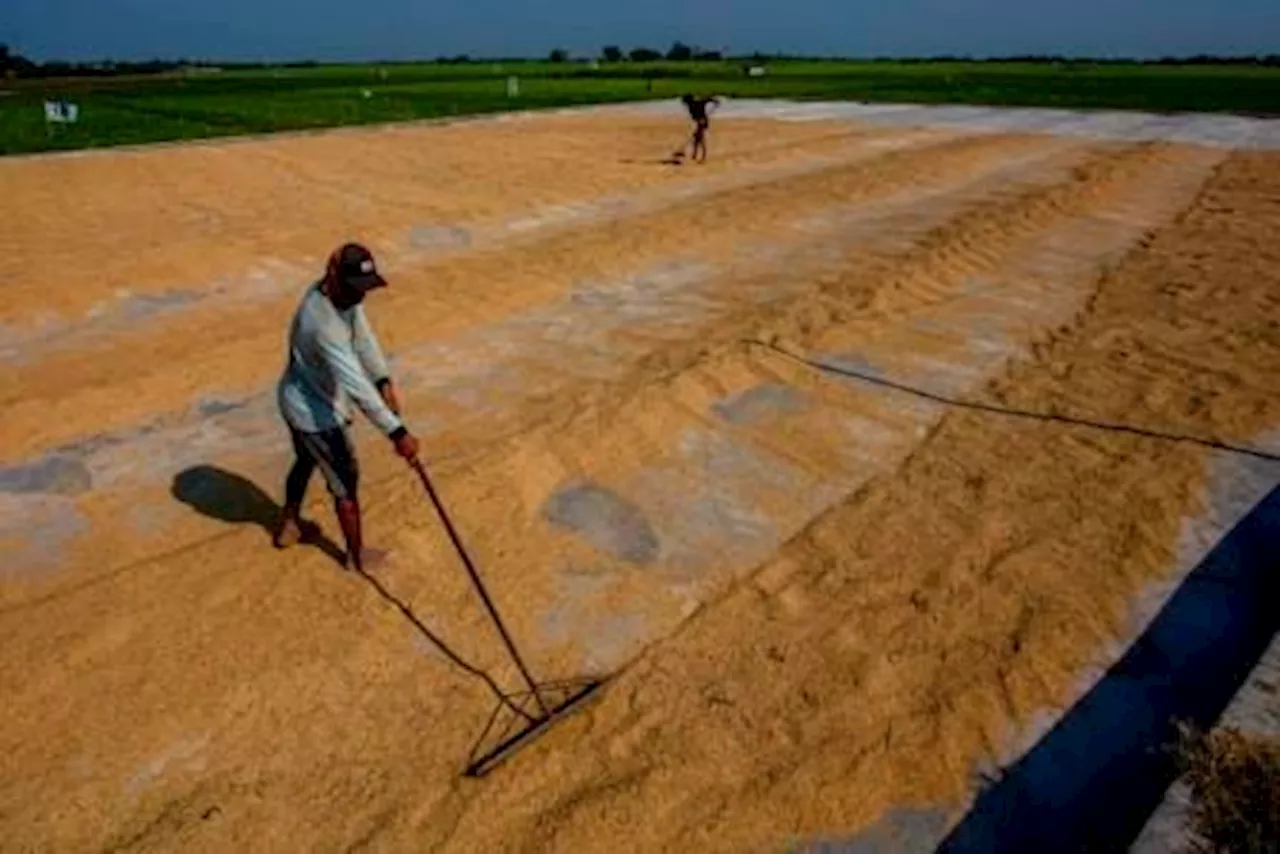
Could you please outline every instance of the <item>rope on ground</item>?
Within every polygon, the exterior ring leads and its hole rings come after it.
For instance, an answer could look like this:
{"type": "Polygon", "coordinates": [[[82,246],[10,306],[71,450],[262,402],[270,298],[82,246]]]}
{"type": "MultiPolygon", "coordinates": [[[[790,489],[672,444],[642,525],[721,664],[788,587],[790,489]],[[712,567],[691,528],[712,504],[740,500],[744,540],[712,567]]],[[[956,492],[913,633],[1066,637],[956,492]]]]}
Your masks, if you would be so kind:
{"type": "Polygon", "coordinates": [[[1057,423],[1108,432],[1121,433],[1166,442],[1194,444],[1216,450],[1272,462],[1280,462],[1280,453],[1193,436],[1166,432],[1120,423],[1105,422],[1054,413],[1033,411],[952,397],[889,379],[811,359],[788,350],[773,342],[756,339],[743,339],[744,344],[763,348],[781,354],[789,359],[820,371],[855,379],[865,383],[889,389],[950,407],[977,411],[1009,417],[1057,423]]]}

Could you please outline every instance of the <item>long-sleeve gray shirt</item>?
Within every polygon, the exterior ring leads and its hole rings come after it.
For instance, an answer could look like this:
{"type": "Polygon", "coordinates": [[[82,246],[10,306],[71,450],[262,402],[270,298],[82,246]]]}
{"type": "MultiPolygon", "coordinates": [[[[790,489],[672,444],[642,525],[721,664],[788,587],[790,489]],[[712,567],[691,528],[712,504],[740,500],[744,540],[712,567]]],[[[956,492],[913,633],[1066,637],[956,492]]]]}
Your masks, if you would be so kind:
{"type": "Polygon", "coordinates": [[[383,401],[376,384],[390,375],[387,364],[360,305],[339,311],[317,285],[309,288],[294,316],[290,332],[287,366],[278,386],[278,403],[284,419],[296,429],[305,432],[320,432],[350,423],[352,401],[384,433],[389,435],[402,426],[401,420],[383,401]]]}

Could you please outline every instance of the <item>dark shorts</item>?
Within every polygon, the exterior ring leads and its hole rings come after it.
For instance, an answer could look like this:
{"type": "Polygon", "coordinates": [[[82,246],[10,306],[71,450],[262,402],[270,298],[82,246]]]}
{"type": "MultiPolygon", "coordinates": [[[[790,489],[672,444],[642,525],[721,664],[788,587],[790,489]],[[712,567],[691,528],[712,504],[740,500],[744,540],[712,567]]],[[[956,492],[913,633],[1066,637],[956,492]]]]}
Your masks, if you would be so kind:
{"type": "Polygon", "coordinates": [[[300,431],[290,426],[289,431],[298,460],[319,467],[330,494],[339,499],[356,497],[359,477],[359,471],[354,449],[348,431],[341,427],[314,433],[300,431]]]}

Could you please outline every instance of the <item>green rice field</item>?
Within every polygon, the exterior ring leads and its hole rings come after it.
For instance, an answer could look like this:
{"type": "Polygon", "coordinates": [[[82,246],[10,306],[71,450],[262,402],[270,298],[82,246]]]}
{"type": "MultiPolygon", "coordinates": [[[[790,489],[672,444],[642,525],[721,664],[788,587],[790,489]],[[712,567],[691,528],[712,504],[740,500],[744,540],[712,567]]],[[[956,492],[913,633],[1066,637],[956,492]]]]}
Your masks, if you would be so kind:
{"type": "Polygon", "coordinates": [[[1280,116],[1280,68],[1248,65],[1164,65],[1068,63],[769,61],[765,77],[747,77],[744,60],[713,62],[618,63],[594,66],[585,63],[501,62],[339,65],[292,68],[204,70],[140,77],[61,78],[0,81],[0,155],[478,114],[515,109],[531,109],[673,97],[688,90],[734,97],[1127,109],[1161,112],[1206,111],[1280,116]],[[80,106],[80,121],[74,125],[47,127],[42,106],[45,99],[63,97],[80,106]],[[506,78],[520,77],[520,96],[507,97],[506,78]]]}

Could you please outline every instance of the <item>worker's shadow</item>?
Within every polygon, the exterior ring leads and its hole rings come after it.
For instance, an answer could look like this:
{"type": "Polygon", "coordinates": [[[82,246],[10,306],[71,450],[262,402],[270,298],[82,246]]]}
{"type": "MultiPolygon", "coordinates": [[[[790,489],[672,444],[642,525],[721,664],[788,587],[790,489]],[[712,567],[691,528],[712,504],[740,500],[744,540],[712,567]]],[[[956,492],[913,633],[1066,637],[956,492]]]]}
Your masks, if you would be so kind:
{"type": "MultiPolygon", "coordinates": [[[[280,517],[282,508],[255,484],[244,477],[214,466],[200,465],[185,470],[176,475],[171,483],[171,494],[180,502],[189,506],[204,516],[232,524],[250,524],[258,526],[271,536],[280,517]]],[[[317,530],[304,537],[303,544],[321,550],[341,565],[345,563],[344,552],[337,544],[317,530]]]]}
{"type": "MultiPolygon", "coordinates": [[[[171,488],[174,497],[203,515],[232,524],[254,524],[272,536],[282,508],[256,485],[244,477],[214,466],[202,465],[185,470],[174,477],[171,488]]],[[[413,612],[408,604],[396,596],[380,581],[372,575],[361,573],[362,577],[382,599],[399,610],[408,621],[449,659],[468,672],[477,673],[476,669],[459,656],[444,640],[437,635],[413,612]]],[[[302,542],[326,553],[340,565],[345,566],[345,554],[338,544],[318,533],[302,542]]]]}
{"type": "Polygon", "coordinates": [[[672,155],[664,158],[650,159],[645,159],[627,158],[619,160],[619,163],[625,165],[645,165],[682,166],[686,163],[682,158],[672,155]]]}

